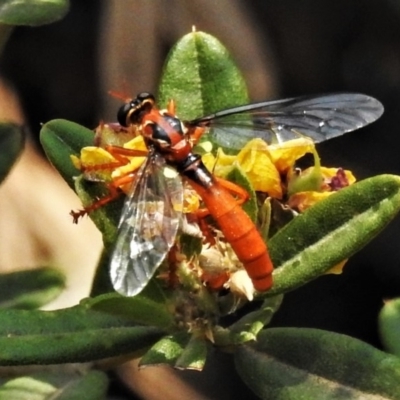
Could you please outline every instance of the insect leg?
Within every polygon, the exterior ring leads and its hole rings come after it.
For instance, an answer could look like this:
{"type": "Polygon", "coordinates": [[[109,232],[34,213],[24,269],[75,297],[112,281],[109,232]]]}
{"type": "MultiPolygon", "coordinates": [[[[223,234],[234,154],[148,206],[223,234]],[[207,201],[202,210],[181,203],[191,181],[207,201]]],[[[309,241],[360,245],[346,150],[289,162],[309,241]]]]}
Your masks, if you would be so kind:
{"type": "Polygon", "coordinates": [[[79,219],[84,216],[100,208],[119,197],[122,192],[121,187],[128,184],[132,184],[136,174],[130,173],[128,175],[122,176],[108,184],[108,189],[109,193],[105,196],[99,199],[81,210],[75,211],[71,210],[70,214],[73,218],[73,223],[78,223],[79,219]]]}
{"type": "Polygon", "coordinates": [[[240,205],[244,204],[249,198],[249,195],[247,191],[238,185],[234,183],[219,177],[214,176],[215,180],[228,191],[232,194],[235,195],[235,199],[237,204],[240,205]]]}

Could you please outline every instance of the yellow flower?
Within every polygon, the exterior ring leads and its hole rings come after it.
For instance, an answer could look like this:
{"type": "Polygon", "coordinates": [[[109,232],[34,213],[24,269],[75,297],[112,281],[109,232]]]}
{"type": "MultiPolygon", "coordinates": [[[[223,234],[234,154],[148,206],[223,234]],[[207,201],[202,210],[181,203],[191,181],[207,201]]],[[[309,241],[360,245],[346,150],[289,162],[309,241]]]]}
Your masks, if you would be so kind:
{"type": "Polygon", "coordinates": [[[210,152],[203,155],[202,160],[209,170],[214,172],[218,176],[225,177],[231,170],[236,162],[245,173],[251,184],[254,190],[266,193],[270,196],[279,199],[283,197],[283,187],[280,176],[292,171],[296,161],[307,153],[315,153],[315,148],[314,144],[310,139],[304,138],[295,139],[278,145],[269,145],[260,138],[256,138],[249,141],[237,155],[226,155],[222,149],[218,149],[216,157],[210,152]]]}
{"type": "Polygon", "coordinates": [[[223,149],[218,148],[216,157],[210,152],[206,153],[202,156],[202,160],[208,170],[213,172],[217,176],[223,177],[227,175],[232,169],[232,165],[236,162],[237,156],[235,155],[228,155],[224,153],[223,149]]]}
{"type": "Polygon", "coordinates": [[[322,200],[331,195],[331,192],[304,191],[306,192],[300,192],[296,193],[289,198],[288,204],[290,208],[296,209],[301,212],[302,212],[316,203],[322,200]]]}
{"type": "MultiPolygon", "coordinates": [[[[126,164],[114,169],[112,172],[112,178],[114,179],[127,174],[134,171],[138,170],[145,160],[147,156],[135,156],[131,157],[126,157],[129,159],[129,163],[126,164]]],[[[147,148],[142,136],[138,136],[127,142],[123,144],[123,148],[128,149],[142,151],[147,152],[147,148]]]]}
{"type": "Polygon", "coordinates": [[[198,194],[190,187],[186,185],[184,187],[184,194],[183,213],[188,214],[188,213],[192,213],[196,211],[200,208],[200,198],[198,194]]]}
{"type": "Polygon", "coordinates": [[[315,145],[310,139],[304,138],[299,138],[297,139],[291,140],[283,143],[269,146],[269,151],[273,162],[279,172],[284,173],[293,168],[296,161],[303,156],[308,153],[314,153],[315,149],[315,145]]]}
{"type": "Polygon", "coordinates": [[[249,179],[255,191],[260,191],[268,194],[272,197],[278,198],[282,198],[282,190],[280,174],[273,161],[267,144],[261,139],[256,139],[250,140],[245,146],[237,155],[237,161],[249,179]]]}
{"type": "MultiPolygon", "coordinates": [[[[86,179],[93,181],[110,181],[119,177],[135,171],[140,167],[146,158],[146,156],[122,156],[122,158],[126,160],[126,164],[117,159],[113,154],[102,147],[92,146],[88,146],[81,149],[80,157],[79,158],[73,155],[70,156],[72,162],[76,168],[82,170],[86,179]]],[[[123,144],[123,148],[147,152],[147,148],[143,140],[142,136],[137,136],[123,144]]]]}
{"type": "MultiPolygon", "coordinates": [[[[302,212],[316,203],[324,199],[343,187],[353,184],[356,180],[351,171],[334,168],[318,167],[318,174],[322,177],[320,184],[313,190],[308,190],[297,192],[291,195],[288,201],[289,206],[302,212]]],[[[302,172],[302,176],[312,175],[314,171],[315,167],[312,167],[302,172]]]]}
{"type": "Polygon", "coordinates": [[[248,142],[240,152],[236,155],[226,155],[222,149],[218,149],[217,154],[215,157],[210,153],[206,153],[202,158],[203,162],[209,170],[214,172],[218,176],[225,177],[230,171],[236,162],[246,174],[254,190],[268,193],[271,197],[282,198],[282,190],[279,172],[272,161],[267,144],[261,139],[257,138],[248,142]]]}
{"type": "Polygon", "coordinates": [[[323,189],[328,190],[334,191],[346,186],[351,185],[355,183],[356,179],[352,172],[348,170],[339,169],[337,168],[333,168],[321,167],[321,172],[324,180],[324,184],[323,189]]]}
{"type": "Polygon", "coordinates": [[[117,160],[108,152],[104,149],[99,147],[92,146],[88,146],[81,149],[80,157],[79,158],[73,155],[70,156],[72,162],[76,168],[82,170],[86,179],[93,181],[111,181],[111,170],[106,168],[101,168],[101,166],[109,165],[111,163],[117,162],[117,160]]]}

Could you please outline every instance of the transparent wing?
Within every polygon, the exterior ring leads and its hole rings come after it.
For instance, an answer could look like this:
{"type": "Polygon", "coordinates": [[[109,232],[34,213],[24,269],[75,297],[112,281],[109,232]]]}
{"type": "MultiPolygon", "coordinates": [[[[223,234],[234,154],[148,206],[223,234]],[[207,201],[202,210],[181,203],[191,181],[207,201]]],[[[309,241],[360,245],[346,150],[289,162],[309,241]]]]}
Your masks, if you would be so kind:
{"type": "Polygon", "coordinates": [[[133,296],[139,293],[146,285],[164,259],[174,242],[180,221],[180,212],[183,201],[183,193],[181,179],[176,173],[172,174],[168,169],[163,158],[159,154],[151,153],[141,168],[135,185],[131,194],[126,201],[121,215],[116,242],[111,258],[110,269],[111,280],[115,290],[126,296],[133,296]]]}
{"type": "Polygon", "coordinates": [[[217,143],[224,147],[235,149],[240,149],[251,139],[257,137],[264,139],[268,143],[280,143],[303,136],[309,137],[315,142],[319,142],[339,136],[347,132],[358,129],[378,119],[383,114],[383,106],[378,100],[366,95],[354,93],[341,93],[337,94],[295,98],[250,104],[221,111],[192,121],[188,124],[207,127],[209,133],[217,143]]]}

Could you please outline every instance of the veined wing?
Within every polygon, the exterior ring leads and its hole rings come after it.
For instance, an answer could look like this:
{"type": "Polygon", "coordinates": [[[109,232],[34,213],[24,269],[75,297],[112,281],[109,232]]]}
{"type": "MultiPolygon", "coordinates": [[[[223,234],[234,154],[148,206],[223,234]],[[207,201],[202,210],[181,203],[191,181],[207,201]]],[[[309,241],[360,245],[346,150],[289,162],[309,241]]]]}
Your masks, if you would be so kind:
{"type": "Polygon", "coordinates": [[[358,129],[378,119],[383,114],[383,105],[377,100],[367,95],[355,93],[340,93],[327,95],[293,98],[274,101],[257,103],[236,107],[218,112],[189,122],[190,125],[209,127],[209,133],[221,146],[239,150],[250,140],[256,137],[264,139],[267,143],[274,144],[305,136],[310,138],[315,142],[319,142],[339,136],[347,132],[358,129]]]}
{"type": "Polygon", "coordinates": [[[180,212],[183,201],[183,193],[181,179],[177,173],[171,174],[162,157],[156,153],[150,153],[146,161],[139,170],[137,180],[132,192],[126,201],[121,215],[116,242],[111,258],[110,269],[111,280],[115,290],[126,296],[133,296],[139,293],[146,285],[164,259],[174,242],[180,222],[180,212]]]}

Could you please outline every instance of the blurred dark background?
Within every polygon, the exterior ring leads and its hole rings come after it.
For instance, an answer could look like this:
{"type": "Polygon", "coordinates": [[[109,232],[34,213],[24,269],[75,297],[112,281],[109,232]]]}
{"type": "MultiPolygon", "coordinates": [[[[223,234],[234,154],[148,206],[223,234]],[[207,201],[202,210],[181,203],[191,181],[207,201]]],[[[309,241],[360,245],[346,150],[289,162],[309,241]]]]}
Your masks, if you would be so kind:
{"type": "MultiPolygon", "coordinates": [[[[174,1],[165,4],[141,1],[108,2],[96,0],[73,0],[71,11],[63,21],[38,28],[16,28],[2,56],[0,64],[1,74],[18,90],[33,138],[37,142],[40,124],[54,118],[67,118],[92,128],[103,118],[111,118],[119,103],[108,97],[107,90],[124,88],[125,83],[135,93],[140,90],[155,91],[163,59],[170,47],[194,26],[217,36],[230,50],[248,77],[252,100],[341,91],[355,91],[369,94],[379,99],[385,106],[385,114],[379,121],[364,129],[322,144],[318,147],[325,166],[341,166],[352,170],[359,179],[382,173],[400,174],[399,148],[400,80],[400,3],[393,0],[338,0],[334,1],[320,0],[254,0],[250,2],[174,1]]],[[[398,218],[365,249],[351,259],[340,276],[326,276],[286,296],[283,306],[274,319],[273,325],[318,327],[355,336],[380,347],[376,321],[383,299],[400,295],[400,222],[398,218]]]]}

